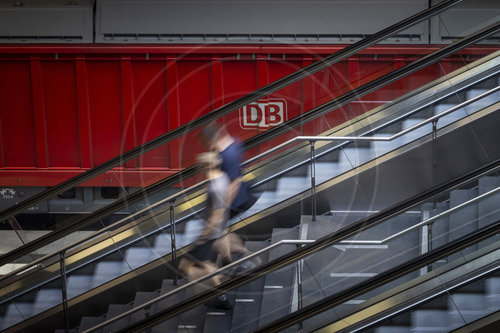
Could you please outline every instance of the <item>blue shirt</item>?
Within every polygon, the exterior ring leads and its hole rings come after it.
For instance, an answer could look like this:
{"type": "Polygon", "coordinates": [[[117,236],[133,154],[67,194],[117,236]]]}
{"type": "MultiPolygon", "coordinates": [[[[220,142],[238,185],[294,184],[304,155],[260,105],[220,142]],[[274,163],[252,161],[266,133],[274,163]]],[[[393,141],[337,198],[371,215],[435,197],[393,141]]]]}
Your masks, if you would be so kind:
{"type": "MultiPolygon", "coordinates": [[[[242,162],[242,153],[241,146],[239,142],[234,142],[225,149],[219,153],[222,160],[221,169],[223,171],[227,174],[231,182],[237,178],[242,176],[242,171],[240,165],[242,162]]],[[[248,190],[247,186],[245,182],[241,181],[239,189],[232,203],[231,204],[231,208],[236,208],[240,206],[245,203],[248,199],[248,190]]]]}

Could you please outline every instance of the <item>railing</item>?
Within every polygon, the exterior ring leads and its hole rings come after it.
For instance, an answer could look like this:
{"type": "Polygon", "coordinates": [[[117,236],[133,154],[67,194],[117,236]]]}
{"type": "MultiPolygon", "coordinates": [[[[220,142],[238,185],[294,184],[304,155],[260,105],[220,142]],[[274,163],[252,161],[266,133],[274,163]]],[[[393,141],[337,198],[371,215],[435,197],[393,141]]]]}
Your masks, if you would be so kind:
{"type": "MultiPolygon", "coordinates": [[[[308,121],[315,117],[318,117],[328,110],[334,107],[339,107],[372,91],[378,87],[388,84],[406,75],[408,75],[460,49],[476,42],[500,30],[500,23],[496,23],[480,30],[477,34],[473,34],[462,39],[437,51],[432,54],[400,68],[382,77],[349,92],[341,96],[310,111],[302,117],[295,118],[284,124],[287,126],[279,126],[265,132],[245,142],[246,149],[253,147],[263,140],[267,140],[278,135],[286,128],[293,127],[302,122],[308,121]]],[[[76,230],[79,227],[87,225],[95,221],[99,218],[124,206],[128,203],[133,203],[141,198],[149,192],[153,193],[167,184],[169,180],[165,180],[154,186],[148,190],[141,190],[120,201],[94,213],[91,217],[87,217],[75,223],[70,224],[32,242],[24,245],[4,255],[0,256],[0,265],[8,263],[32,251],[76,230]]],[[[189,170],[193,171],[194,167],[189,170]]]]}
{"type": "MultiPolygon", "coordinates": [[[[271,245],[250,254],[226,266],[220,268],[209,274],[192,281],[145,303],[84,331],[84,333],[89,333],[105,327],[142,309],[145,313],[149,313],[151,306],[166,298],[171,296],[190,287],[201,283],[219,274],[223,273],[236,267],[242,263],[283,245],[294,245],[299,246],[313,243],[317,240],[282,240],[271,245]]],[[[382,244],[422,226],[431,224],[435,221],[451,214],[463,208],[486,198],[500,191],[500,186],[490,191],[447,210],[431,218],[425,220],[381,240],[342,240],[338,244],[382,244]]],[[[299,310],[301,309],[301,296],[299,291],[299,310]]],[[[298,274],[302,275],[300,264],[298,264],[298,274]]],[[[248,274],[252,274],[251,270],[248,274]]],[[[297,281],[301,281],[300,277],[297,281]]],[[[299,282],[299,290],[301,286],[299,282]]]]}
{"type": "MultiPolygon", "coordinates": [[[[433,197],[445,191],[450,191],[497,170],[500,166],[500,159],[472,173],[423,193],[402,203],[361,220],[330,235],[321,238],[307,245],[292,252],[260,266],[249,272],[225,282],[218,286],[169,307],[120,331],[120,332],[131,331],[135,332],[155,325],[165,320],[173,317],[209,300],[237,287],[250,282],[267,274],[287,266],[295,262],[360,232],[381,223],[394,216],[402,213],[410,208],[423,203],[433,197]]],[[[362,283],[329,297],[318,305],[314,304],[315,308],[319,306],[324,307],[331,304],[341,304],[354,295],[358,295],[362,292],[366,292],[386,282],[392,281],[406,272],[425,266],[434,261],[468,246],[473,242],[483,239],[497,232],[500,227],[497,223],[492,223],[490,226],[464,237],[423,255],[417,259],[380,274],[362,283]]],[[[295,324],[303,320],[302,314],[310,314],[311,305],[299,311],[300,317],[293,318],[296,312],[285,318],[287,325],[295,324]]],[[[302,241],[291,241],[299,245],[302,241]]],[[[261,331],[265,332],[268,326],[261,331]]]]}
{"type": "MultiPolygon", "coordinates": [[[[316,187],[315,180],[315,162],[316,158],[314,145],[316,141],[324,141],[349,140],[341,145],[346,145],[350,141],[363,141],[367,140],[376,141],[390,141],[430,122],[436,123],[439,118],[494,92],[500,89],[497,87],[473,99],[460,104],[446,111],[408,129],[400,132],[390,137],[334,137],[324,137],[302,136],[297,137],[275,148],[249,160],[245,163],[250,163],[255,160],[283,148],[285,144],[287,145],[297,141],[309,141],[311,148],[311,155],[310,159],[311,165],[311,193],[314,204],[312,212],[314,217],[316,215],[315,204],[315,191],[316,187]]],[[[105,228],[99,232],[77,242],[56,252],[43,257],[29,265],[15,271],[0,280],[1,281],[15,274],[20,274],[38,265],[48,258],[58,256],[63,261],[61,267],[61,276],[64,282],[66,275],[64,267],[64,263],[65,253],[71,248],[79,245],[95,237],[99,234],[106,232],[153,208],[168,202],[170,206],[171,214],[171,223],[170,223],[172,239],[172,253],[174,263],[176,259],[175,236],[175,229],[173,204],[177,198],[190,191],[198,187],[192,187],[169,197],[155,204],[105,228]]],[[[67,305],[63,286],[62,290],[64,307],[68,306],[67,305]]],[[[196,185],[201,187],[201,184],[196,185]]]]}
{"type": "MultiPolygon", "coordinates": [[[[351,136],[298,136],[260,154],[246,161],[244,164],[248,164],[270,154],[280,150],[287,146],[299,141],[309,141],[310,145],[311,177],[312,217],[314,222],[316,218],[316,195],[315,172],[315,161],[316,157],[315,152],[315,143],[318,141],[326,141],[349,140],[329,150],[337,149],[353,141],[380,141],[387,142],[398,138],[429,123],[433,123],[432,132],[434,142],[436,139],[437,127],[437,123],[440,118],[460,109],[481,99],[500,90],[500,86],[489,90],[475,97],[461,103],[425,120],[406,129],[387,137],[377,137],[359,136],[355,137],[351,136]]],[[[435,167],[432,172],[436,172],[435,167]]]]}
{"type": "MultiPolygon", "coordinates": [[[[180,197],[201,187],[206,181],[192,187],[185,189],[158,202],[90,235],[55,252],[47,255],[35,261],[28,265],[18,269],[6,276],[2,277],[1,282],[9,279],[15,275],[20,275],[40,266],[39,265],[53,257],[59,257],[60,267],[60,276],[62,280],[62,290],[63,310],[67,312],[67,300],[65,282],[67,273],[64,266],[65,255],[69,250],[97,237],[99,235],[114,229],[152,209],[165,204],[169,204],[170,216],[170,224],[164,227],[170,227],[171,243],[172,249],[171,253],[172,261],[175,265],[177,254],[175,235],[175,226],[174,203],[180,197]]],[[[341,144],[334,147],[330,150],[337,149],[353,141],[391,141],[403,135],[411,132],[429,123],[436,123],[440,118],[460,109],[483,98],[500,90],[500,87],[496,87],[473,98],[448,109],[441,113],[397,133],[387,137],[373,137],[363,136],[359,137],[349,136],[299,136],[254,157],[246,161],[244,164],[249,164],[282,149],[291,144],[300,141],[310,141],[311,156],[308,160],[311,165],[311,194],[313,205],[312,209],[313,221],[316,215],[315,204],[315,199],[316,187],[314,175],[316,158],[314,146],[317,141],[328,141],[347,140],[341,144]]],[[[367,244],[381,243],[390,239],[379,241],[363,241],[367,244]]],[[[423,222],[418,226],[434,221],[435,217],[423,222]]],[[[433,126],[433,131],[436,131],[436,126],[433,126]]]]}
{"type": "MultiPolygon", "coordinates": [[[[331,151],[342,147],[353,141],[391,141],[415,130],[429,123],[434,123],[443,117],[500,90],[500,86],[489,90],[475,97],[463,102],[406,129],[387,137],[349,136],[298,136],[268,150],[245,161],[242,165],[247,165],[299,141],[310,141],[311,157],[309,160],[312,169],[311,176],[311,194],[314,203],[315,199],[315,161],[316,158],[314,146],[315,142],[320,141],[328,141],[349,140],[328,150],[331,151]]],[[[175,219],[173,209],[173,205],[177,199],[192,191],[199,189],[207,183],[207,179],[193,186],[180,191],[122,219],[98,231],[55,252],[45,256],[0,278],[0,282],[14,275],[18,275],[29,269],[54,256],[58,253],[63,253],[84,243],[100,235],[116,228],[128,221],[141,215],[144,213],[164,204],[169,204],[171,215],[171,220],[175,219]]],[[[174,238],[172,238],[173,250],[173,254],[176,251],[174,238]]],[[[316,210],[312,209],[313,221],[316,215],[316,210]]],[[[436,126],[433,126],[433,132],[436,131],[436,126]]],[[[170,226],[176,224],[171,221],[170,226]]],[[[312,207],[315,208],[315,202],[312,207]]]]}

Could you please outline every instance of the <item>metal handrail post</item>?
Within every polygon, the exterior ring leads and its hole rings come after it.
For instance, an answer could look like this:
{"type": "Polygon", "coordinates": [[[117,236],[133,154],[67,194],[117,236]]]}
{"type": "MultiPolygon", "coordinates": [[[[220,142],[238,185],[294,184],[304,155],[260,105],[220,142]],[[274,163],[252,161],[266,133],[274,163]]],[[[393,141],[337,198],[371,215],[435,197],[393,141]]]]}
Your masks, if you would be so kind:
{"type": "Polygon", "coordinates": [[[69,325],[68,308],[67,291],[66,268],[65,265],[65,251],[61,251],[59,255],[60,255],[60,264],[61,284],[62,300],[63,310],[63,314],[65,326],[65,332],[68,333],[70,328],[69,325]]]}
{"type": "Polygon", "coordinates": [[[176,245],[176,239],[175,220],[174,205],[175,199],[169,202],[170,227],[171,245],[172,265],[174,269],[174,279],[173,281],[174,285],[177,285],[177,266],[176,245]]]}
{"type": "MultiPolygon", "coordinates": [[[[299,259],[296,264],[297,268],[296,270],[297,282],[297,306],[298,310],[301,310],[303,306],[303,298],[302,287],[303,267],[303,259],[299,259]]],[[[298,327],[301,331],[303,328],[303,322],[298,322],[298,327]]],[[[298,243],[295,247],[299,248],[302,246],[298,243]]]]}
{"type": "Polygon", "coordinates": [[[315,140],[310,140],[311,165],[311,200],[312,208],[311,206],[312,212],[312,221],[316,221],[316,178],[315,147],[315,140]]]}

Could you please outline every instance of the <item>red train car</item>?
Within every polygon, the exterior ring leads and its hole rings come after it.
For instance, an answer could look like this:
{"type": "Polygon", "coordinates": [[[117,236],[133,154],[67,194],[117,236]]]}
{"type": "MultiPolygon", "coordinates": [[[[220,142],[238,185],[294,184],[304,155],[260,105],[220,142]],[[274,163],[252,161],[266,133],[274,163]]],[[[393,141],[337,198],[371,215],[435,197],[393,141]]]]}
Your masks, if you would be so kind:
{"type": "MultiPolygon", "coordinates": [[[[4,45],[0,47],[0,187],[52,186],[194,119],[338,50],[344,46],[251,45],[147,46],[4,45]]],[[[432,46],[388,46],[373,47],[312,76],[274,93],[260,103],[234,112],[223,118],[230,132],[245,139],[262,130],[298,115],[359,85],[434,51],[432,46]],[[267,113],[268,118],[261,117],[257,111],[267,113]]],[[[393,99],[492,51],[488,46],[476,46],[386,87],[295,131],[293,135],[316,133],[393,99]]],[[[89,182],[84,186],[146,186],[191,164],[197,147],[195,135],[187,135],[165,147],[161,147],[119,168],[122,175],[119,185],[111,171],[89,182]]]]}

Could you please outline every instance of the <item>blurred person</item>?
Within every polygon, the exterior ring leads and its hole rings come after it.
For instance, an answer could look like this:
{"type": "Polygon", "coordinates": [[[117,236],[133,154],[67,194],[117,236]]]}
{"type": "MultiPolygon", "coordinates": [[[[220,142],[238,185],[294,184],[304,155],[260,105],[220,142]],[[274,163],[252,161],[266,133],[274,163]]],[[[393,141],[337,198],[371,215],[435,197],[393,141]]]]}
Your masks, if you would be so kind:
{"type": "MultiPolygon", "coordinates": [[[[221,160],[221,170],[228,176],[230,183],[228,188],[227,205],[229,212],[229,219],[247,210],[255,203],[256,199],[250,191],[247,184],[243,181],[242,176],[241,163],[243,162],[241,145],[239,141],[228,133],[226,129],[223,125],[212,122],[202,129],[201,136],[210,151],[217,153],[221,160]]],[[[233,233],[225,234],[215,245],[221,257],[223,267],[232,262],[232,253],[242,257],[250,253],[239,236],[233,233]]],[[[238,274],[251,269],[260,263],[259,257],[245,262],[234,270],[232,274],[238,274]]]]}
{"type": "MultiPolygon", "coordinates": [[[[229,178],[220,168],[221,160],[217,153],[212,152],[208,152],[198,155],[198,162],[205,172],[208,180],[207,191],[207,209],[202,231],[198,239],[195,243],[195,247],[182,257],[179,263],[179,269],[191,280],[195,280],[213,272],[218,268],[215,263],[221,243],[220,239],[224,237],[228,215],[227,203],[228,199],[229,178]]],[[[226,295],[222,295],[217,298],[206,303],[207,306],[215,307],[223,309],[230,309],[231,305],[226,295]]],[[[221,275],[216,275],[207,281],[205,288],[211,288],[215,287],[221,283],[221,275]]],[[[196,286],[199,289],[203,286],[196,286]]]]}
{"type": "Polygon", "coordinates": [[[227,174],[230,180],[229,192],[230,212],[230,218],[249,209],[254,204],[256,200],[249,190],[247,183],[243,181],[241,165],[243,161],[243,155],[241,145],[239,140],[229,134],[223,125],[212,122],[202,129],[201,135],[210,151],[217,152],[222,159],[221,170],[227,174]]]}

